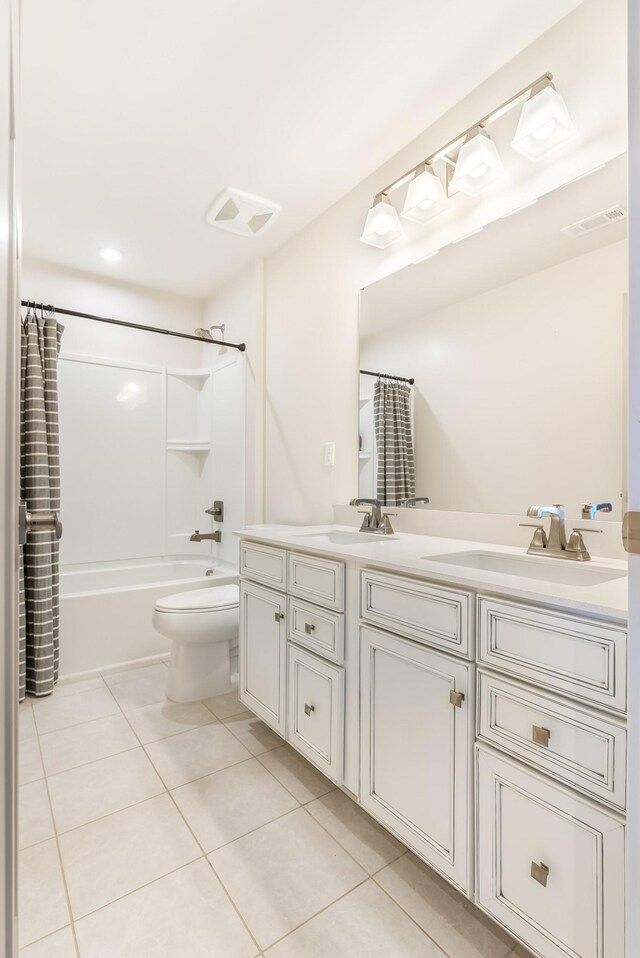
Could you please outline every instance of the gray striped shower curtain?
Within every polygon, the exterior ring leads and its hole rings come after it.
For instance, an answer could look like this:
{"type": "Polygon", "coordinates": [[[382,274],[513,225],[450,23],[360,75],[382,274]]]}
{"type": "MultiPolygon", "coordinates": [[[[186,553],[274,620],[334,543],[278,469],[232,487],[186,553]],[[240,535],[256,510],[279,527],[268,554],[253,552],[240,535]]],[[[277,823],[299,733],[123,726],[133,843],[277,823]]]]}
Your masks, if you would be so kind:
{"type": "Polygon", "coordinates": [[[378,379],[374,388],[374,420],[376,441],[377,469],[376,497],[385,505],[399,505],[402,500],[415,495],[415,470],[411,418],[411,399],[410,386],[406,383],[378,379]]]}
{"type": "MultiPolygon", "coordinates": [[[[30,308],[21,325],[20,445],[21,452],[20,473],[21,498],[26,501],[28,512],[48,512],[60,510],[60,492],[57,365],[63,327],[52,316],[39,316],[30,308]]],[[[36,531],[29,534],[27,543],[22,547],[20,564],[19,687],[20,701],[28,693],[39,696],[51,693],[58,676],[59,590],[58,568],[59,562],[59,545],[53,532],[36,531]]]]}

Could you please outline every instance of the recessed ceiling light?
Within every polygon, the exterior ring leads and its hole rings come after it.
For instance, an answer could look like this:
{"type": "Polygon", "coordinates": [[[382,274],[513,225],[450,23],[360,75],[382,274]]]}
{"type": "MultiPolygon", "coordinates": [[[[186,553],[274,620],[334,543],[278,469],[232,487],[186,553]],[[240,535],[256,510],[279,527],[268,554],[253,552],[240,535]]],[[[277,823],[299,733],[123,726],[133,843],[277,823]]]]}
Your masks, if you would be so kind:
{"type": "Polygon", "coordinates": [[[104,247],[99,250],[99,254],[105,261],[112,262],[118,262],[122,260],[123,256],[122,252],[114,248],[104,247]]]}

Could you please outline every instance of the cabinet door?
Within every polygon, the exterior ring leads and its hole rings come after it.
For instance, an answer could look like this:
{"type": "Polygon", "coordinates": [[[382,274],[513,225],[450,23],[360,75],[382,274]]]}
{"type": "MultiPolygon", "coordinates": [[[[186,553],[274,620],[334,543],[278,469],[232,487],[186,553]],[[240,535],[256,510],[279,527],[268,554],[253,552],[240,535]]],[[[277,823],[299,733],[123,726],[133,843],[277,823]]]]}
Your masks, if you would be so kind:
{"type": "Polygon", "coordinates": [[[470,845],[472,812],[470,791],[473,735],[473,666],[411,642],[367,627],[361,627],[361,804],[422,858],[468,894],[472,891],[470,845]]]}
{"type": "Polygon", "coordinates": [[[330,664],[290,644],[289,649],[288,727],[288,741],[335,782],[341,782],[344,727],[344,676],[343,669],[330,664]]]}
{"type": "Polygon", "coordinates": [[[624,899],[625,877],[623,821],[612,813],[512,761],[484,748],[478,748],[477,791],[477,901],[481,907],[543,958],[621,958],[624,954],[624,899]]]}
{"type": "Polygon", "coordinates": [[[247,582],[240,582],[239,698],[243,703],[281,735],[285,736],[286,724],[286,633],[285,618],[286,596],[247,582]]]}

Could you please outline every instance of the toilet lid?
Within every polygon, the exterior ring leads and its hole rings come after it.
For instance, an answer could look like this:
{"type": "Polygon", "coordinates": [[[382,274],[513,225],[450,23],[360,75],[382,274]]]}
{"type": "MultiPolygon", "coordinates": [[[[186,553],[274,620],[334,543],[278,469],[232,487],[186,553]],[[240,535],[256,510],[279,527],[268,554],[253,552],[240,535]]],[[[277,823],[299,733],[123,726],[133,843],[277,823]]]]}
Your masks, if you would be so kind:
{"type": "Polygon", "coordinates": [[[239,586],[234,584],[189,591],[163,597],[156,601],[156,610],[170,612],[181,611],[188,612],[209,611],[218,609],[222,610],[237,607],[239,603],[239,586]]]}

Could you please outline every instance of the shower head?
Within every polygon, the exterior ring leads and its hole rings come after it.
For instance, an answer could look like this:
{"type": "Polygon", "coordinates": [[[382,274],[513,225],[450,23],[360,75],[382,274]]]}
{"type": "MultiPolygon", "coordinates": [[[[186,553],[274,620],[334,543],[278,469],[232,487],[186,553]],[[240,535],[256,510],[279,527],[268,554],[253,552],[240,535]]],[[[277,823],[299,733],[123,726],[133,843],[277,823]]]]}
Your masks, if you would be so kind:
{"type": "Polygon", "coordinates": [[[195,329],[194,334],[199,337],[206,340],[211,340],[219,338],[224,339],[225,324],[218,325],[213,325],[205,329],[201,327],[195,329]],[[211,334],[213,330],[220,330],[220,337],[215,337],[211,334]]]}

